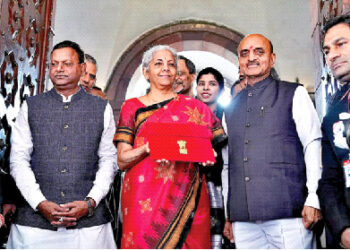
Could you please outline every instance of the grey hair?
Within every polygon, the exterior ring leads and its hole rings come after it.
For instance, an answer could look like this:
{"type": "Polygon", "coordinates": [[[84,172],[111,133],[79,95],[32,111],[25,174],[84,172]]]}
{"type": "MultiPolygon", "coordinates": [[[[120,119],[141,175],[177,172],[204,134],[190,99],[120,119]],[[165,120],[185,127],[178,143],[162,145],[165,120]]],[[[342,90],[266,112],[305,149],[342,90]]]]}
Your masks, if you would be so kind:
{"type": "Polygon", "coordinates": [[[92,56],[86,53],[85,53],[84,57],[85,55],[85,61],[87,61],[95,65],[96,67],[96,71],[97,69],[97,63],[96,59],[92,56]]]}
{"type": "Polygon", "coordinates": [[[155,45],[143,53],[142,62],[142,68],[144,68],[147,70],[148,70],[149,64],[151,61],[155,52],[157,52],[161,50],[168,50],[173,56],[175,60],[175,66],[177,63],[177,54],[176,50],[167,45],[155,45]]]}

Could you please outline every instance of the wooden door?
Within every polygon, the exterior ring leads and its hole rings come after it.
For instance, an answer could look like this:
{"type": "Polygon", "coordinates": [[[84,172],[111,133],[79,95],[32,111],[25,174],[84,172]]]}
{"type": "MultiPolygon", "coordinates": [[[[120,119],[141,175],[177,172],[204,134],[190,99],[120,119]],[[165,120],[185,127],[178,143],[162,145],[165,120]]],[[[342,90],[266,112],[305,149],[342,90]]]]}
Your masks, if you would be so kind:
{"type": "Polygon", "coordinates": [[[55,0],[0,0],[1,7],[0,12],[0,166],[2,170],[8,171],[8,158],[10,147],[10,143],[11,127],[19,110],[20,106],[27,96],[31,96],[43,92],[48,63],[48,50],[51,46],[52,36],[51,21],[55,0]]]}

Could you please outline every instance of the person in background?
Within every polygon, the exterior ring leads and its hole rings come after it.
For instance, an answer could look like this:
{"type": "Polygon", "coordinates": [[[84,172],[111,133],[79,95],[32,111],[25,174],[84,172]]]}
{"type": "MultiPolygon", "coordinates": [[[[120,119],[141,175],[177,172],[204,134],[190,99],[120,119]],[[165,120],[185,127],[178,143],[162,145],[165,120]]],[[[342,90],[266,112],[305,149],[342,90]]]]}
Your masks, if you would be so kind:
{"type": "Polygon", "coordinates": [[[85,59],[86,69],[85,71],[82,75],[80,79],[80,84],[84,87],[85,91],[93,95],[101,97],[102,99],[106,99],[106,96],[102,90],[102,89],[96,86],[95,85],[97,78],[96,76],[97,72],[97,62],[95,58],[88,54],[85,54],[85,59]]]}
{"type": "Polygon", "coordinates": [[[349,162],[350,156],[349,145],[349,103],[350,81],[350,15],[343,15],[330,20],[325,24],[324,29],[323,51],[328,66],[332,72],[333,76],[340,82],[341,87],[334,95],[328,104],[328,108],[322,123],[322,131],[323,135],[322,142],[322,150],[323,170],[322,177],[319,183],[318,193],[320,200],[321,207],[327,229],[330,230],[326,236],[328,248],[350,248],[350,188],[349,162]]]}
{"type": "Polygon", "coordinates": [[[13,180],[10,175],[0,170],[0,210],[2,218],[0,218],[0,228],[5,225],[5,217],[9,216],[13,216],[16,211],[16,202],[20,200],[20,196],[13,180]]]}
{"type": "Polygon", "coordinates": [[[175,82],[173,86],[175,93],[182,94],[187,96],[194,97],[192,86],[193,81],[196,79],[196,70],[195,66],[193,62],[187,58],[181,55],[180,55],[178,59],[177,71],[177,75],[175,79],[175,82]]]}
{"type": "MultiPolygon", "coordinates": [[[[123,234],[120,248],[210,248],[210,212],[208,191],[204,179],[199,170],[202,166],[189,161],[156,161],[150,157],[150,147],[147,139],[153,124],[166,124],[200,126],[213,135],[213,144],[219,143],[226,138],[219,121],[205,104],[193,98],[176,94],[172,88],[177,73],[177,54],[171,47],[164,45],[157,45],[143,53],[142,68],[144,78],[150,82],[150,92],[142,97],[126,100],[122,106],[117,128],[116,136],[119,168],[126,171],[122,189],[121,206],[123,222],[123,234]],[[142,223],[137,222],[142,218],[142,223]]],[[[212,163],[206,161],[205,165],[212,163]]],[[[164,148],[168,144],[164,142],[164,148]]]]}
{"type": "MultiPolygon", "coordinates": [[[[225,144],[223,143],[214,148],[217,154],[216,163],[212,167],[203,169],[205,176],[209,193],[211,210],[210,208],[211,224],[211,247],[214,249],[221,249],[223,239],[222,235],[225,222],[224,208],[223,203],[221,174],[223,167],[223,160],[221,152],[222,148],[225,144]]],[[[217,103],[218,99],[224,88],[224,79],[221,73],[213,67],[207,67],[199,72],[196,80],[197,84],[196,91],[197,89],[197,99],[203,102],[207,105],[220,121],[222,121],[223,115],[223,107],[217,103]]]]}
{"type": "MultiPolygon", "coordinates": [[[[3,211],[4,202],[3,191],[4,189],[5,191],[5,187],[3,184],[3,180],[5,173],[0,173],[0,241],[1,247],[6,241],[6,234],[7,233],[3,232],[2,228],[5,227],[5,215],[3,211]]],[[[0,171],[2,171],[1,169],[0,171]]]]}
{"type": "Polygon", "coordinates": [[[13,216],[16,211],[16,205],[19,205],[23,199],[20,194],[13,180],[10,175],[1,169],[0,170],[0,248],[5,247],[7,242],[8,237],[13,216]]]}
{"type": "Polygon", "coordinates": [[[90,94],[101,97],[102,99],[106,99],[106,96],[102,90],[102,89],[96,86],[93,86],[90,91],[90,94]]]}
{"type": "Polygon", "coordinates": [[[82,75],[80,79],[80,83],[83,88],[84,88],[86,92],[90,92],[96,82],[97,66],[97,62],[95,58],[88,54],[85,54],[85,60],[86,68],[82,75]]]}
{"type": "Polygon", "coordinates": [[[271,75],[276,56],[273,51],[272,43],[265,37],[259,34],[252,34],[243,38],[240,43],[238,49],[240,72],[246,77],[247,85],[231,102],[225,109],[225,116],[229,141],[228,153],[229,157],[228,184],[226,195],[228,221],[225,226],[224,234],[234,240],[237,248],[315,248],[315,235],[311,230],[321,217],[318,198],[316,192],[322,171],[321,156],[321,137],[320,122],[312,102],[305,88],[298,84],[286,82],[274,79],[271,75]]]}
{"type": "Polygon", "coordinates": [[[244,75],[240,74],[239,79],[235,82],[234,83],[231,88],[230,91],[230,95],[231,93],[232,98],[236,97],[238,93],[246,87],[247,83],[246,78],[245,79],[244,75]]]}
{"type": "Polygon", "coordinates": [[[22,105],[13,128],[10,161],[10,172],[26,202],[23,206],[18,206],[16,215],[12,224],[7,248],[116,248],[111,226],[112,217],[104,199],[110,187],[117,169],[116,160],[116,150],[112,140],[115,132],[115,125],[112,108],[107,101],[86,93],[79,85],[79,80],[85,69],[84,54],[79,45],[71,41],[64,41],[55,45],[51,53],[51,60],[49,76],[54,86],[50,91],[28,98],[22,105]]]}

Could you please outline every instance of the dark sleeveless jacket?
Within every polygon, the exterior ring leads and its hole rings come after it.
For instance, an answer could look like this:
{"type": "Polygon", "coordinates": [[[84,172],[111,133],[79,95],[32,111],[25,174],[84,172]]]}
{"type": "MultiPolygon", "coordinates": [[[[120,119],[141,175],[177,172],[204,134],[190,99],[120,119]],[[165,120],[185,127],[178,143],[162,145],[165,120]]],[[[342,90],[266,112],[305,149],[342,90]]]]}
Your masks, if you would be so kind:
{"type": "MultiPolygon", "coordinates": [[[[97,154],[101,137],[104,127],[104,112],[106,107],[107,101],[101,99],[86,93],[83,89],[73,96],[71,102],[64,103],[61,96],[53,89],[50,91],[27,99],[28,109],[28,120],[31,132],[33,143],[33,151],[31,157],[31,167],[42,192],[47,200],[61,204],[77,200],[83,200],[87,196],[93,185],[98,167],[98,162],[99,158],[97,154]]],[[[49,221],[42,216],[40,212],[33,210],[27,203],[22,207],[18,207],[18,213],[15,219],[14,223],[22,225],[46,229],[55,230],[56,228],[50,225],[49,221]]],[[[82,217],[74,228],[78,228],[89,227],[104,224],[111,221],[111,215],[104,199],[95,209],[95,214],[91,217],[82,217]]]]}
{"type": "Polygon", "coordinates": [[[229,141],[229,178],[228,213],[230,221],[249,221],[268,220],[293,217],[301,217],[301,212],[303,208],[307,193],[306,184],[306,170],[304,161],[303,148],[298,136],[292,114],[293,97],[298,84],[279,81],[269,77],[262,81],[257,83],[253,87],[249,85],[236,96],[225,111],[229,141]]]}

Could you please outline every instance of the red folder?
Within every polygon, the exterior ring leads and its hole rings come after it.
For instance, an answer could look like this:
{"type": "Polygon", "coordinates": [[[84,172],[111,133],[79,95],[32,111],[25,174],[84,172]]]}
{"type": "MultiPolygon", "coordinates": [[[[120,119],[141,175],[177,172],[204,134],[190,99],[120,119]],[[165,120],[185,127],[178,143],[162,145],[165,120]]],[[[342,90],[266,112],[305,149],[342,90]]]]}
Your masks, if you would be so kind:
{"type": "Polygon", "coordinates": [[[150,150],[150,157],[156,160],[161,159],[191,162],[204,162],[208,161],[215,162],[214,152],[213,151],[211,141],[212,136],[211,132],[207,126],[203,126],[192,123],[164,123],[148,122],[149,135],[148,138],[150,150]]]}

